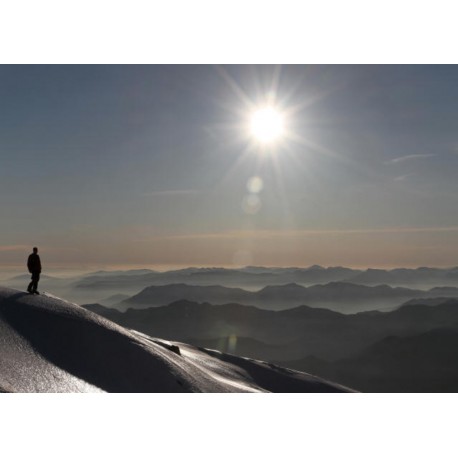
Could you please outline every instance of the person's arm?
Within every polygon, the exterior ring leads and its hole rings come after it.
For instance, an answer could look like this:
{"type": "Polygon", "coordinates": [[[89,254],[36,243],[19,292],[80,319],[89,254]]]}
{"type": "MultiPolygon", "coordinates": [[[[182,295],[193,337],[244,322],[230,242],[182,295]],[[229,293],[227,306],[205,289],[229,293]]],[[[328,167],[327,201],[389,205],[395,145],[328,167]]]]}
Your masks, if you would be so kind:
{"type": "Polygon", "coordinates": [[[41,273],[42,268],[41,265],[41,261],[39,255],[37,255],[37,267],[39,272],[41,273]]]}
{"type": "Polygon", "coordinates": [[[31,255],[29,255],[27,263],[27,267],[30,274],[31,272],[31,267],[32,269],[31,262],[31,255]]]}

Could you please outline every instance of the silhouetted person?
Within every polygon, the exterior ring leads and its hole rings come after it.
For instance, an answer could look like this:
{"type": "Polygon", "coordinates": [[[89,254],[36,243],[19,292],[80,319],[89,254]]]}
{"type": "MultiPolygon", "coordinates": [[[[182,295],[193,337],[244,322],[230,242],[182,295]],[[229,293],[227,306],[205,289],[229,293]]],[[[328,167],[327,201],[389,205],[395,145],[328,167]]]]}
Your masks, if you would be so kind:
{"type": "Polygon", "coordinates": [[[37,290],[38,282],[40,278],[41,268],[41,263],[39,255],[37,253],[39,248],[35,247],[33,249],[33,253],[29,255],[27,265],[29,272],[32,274],[31,281],[27,289],[28,292],[32,294],[40,294],[37,290]]]}

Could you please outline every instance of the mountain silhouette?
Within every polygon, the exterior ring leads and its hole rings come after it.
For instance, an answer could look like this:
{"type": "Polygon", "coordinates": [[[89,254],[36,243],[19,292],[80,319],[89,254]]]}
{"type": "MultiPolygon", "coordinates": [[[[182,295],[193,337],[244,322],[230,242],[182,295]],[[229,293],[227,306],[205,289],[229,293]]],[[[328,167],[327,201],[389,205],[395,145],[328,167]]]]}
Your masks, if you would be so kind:
{"type": "Polygon", "coordinates": [[[125,312],[96,305],[84,306],[126,327],[163,338],[201,344],[205,341],[210,342],[222,341],[232,336],[258,341],[259,354],[252,351],[249,355],[244,355],[237,346],[232,350],[238,355],[256,357],[286,361],[303,358],[311,355],[325,359],[334,360],[355,355],[366,347],[390,335],[409,335],[447,326],[458,326],[458,300],[450,299],[441,304],[433,306],[420,304],[412,305],[407,304],[391,312],[365,312],[354,314],[344,314],[325,309],[302,306],[282,311],[263,310],[256,307],[237,304],[214,305],[189,301],[178,301],[166,306],[141,309],[129,309],[125,312]]]}
{"type": "Polygon", "coordinates": [[[458,384],[458,328],[437,328],[424,333],[406,336],[389,336],[372,345],[355,357],[332,362],[328,362],[315,358],[305,358],[301,360],[288,362],[288,367],[293,367],[299,370],[310,370],[324,377],[330,377],[358,390],[369,392],[456,392],[458,384]]]}
{"type": "MultiPolygon", "coordinates": [[[[250,266],[238,269],[214,268],[189,268],[162,272],[146,269],[107,271],[99,271],[70,278],[62,278],[42,276],[42,283],[44,288],[78,303],[99,302],[110,306],[114,303],[105,300],[109,297],[120,294],[130,297],[151,286],[161,286],[173,284],[184,284],[196,286],[210,286],[217,285],[254,291],[270,286],[286,285],[294,283],[303,286],[325,285],[331,283],[348,283],[369,286],[387,285],[393,287],[402,287],[418,290],[425,290],[435,287],[458,287],[458,268],[441,269],[424,267],[415,269],[400,268],[391,270],[375,269],[360,270],[337,266],[333,267],[312,266],[305,268],[292,267],[284,268],[250,266]]],[[[23,275],[6,280],[3,285],[22,290],[29,276],[23,275]]],[[[352,308],[351,304],[347,303],[350,313],[363,309],[352,308]]],[[[386,306],[388,304],[371,304],[369,308],[386,306]]],[[[402,298],[396,305],[410,298],[402,298]]],[[[453,295],[450,291],[445,295],[453,295]]]]}
{"type": "Polygon", "coordinates": [[[367,286],[341,282],[332,282],[327,284],[305,287],[295,283],[267,286],[258,291],[249,291],[239,288],[230,288],[218,285],[204,286],[181,284],[174,284],[159,286],[151,286],[144,289],[139,293],[113,306],[120,310],[125,310],[129,308],[145,308],[153,306],[162,306],[178,300],[186,300],[209,303],[219,305],[231,302],[247,305],[253,305],[260,308],[271,310],[282,310],[302,305],[307,305],[315,307],[324,307],[344,313],[354,313],[360,311],[393,308],[409,299],[416,298],[444,296],[458,297],[458,288],[434,288],[430,291],[416,290],[398,287],[393,288],[387,285],[367,286]]]}

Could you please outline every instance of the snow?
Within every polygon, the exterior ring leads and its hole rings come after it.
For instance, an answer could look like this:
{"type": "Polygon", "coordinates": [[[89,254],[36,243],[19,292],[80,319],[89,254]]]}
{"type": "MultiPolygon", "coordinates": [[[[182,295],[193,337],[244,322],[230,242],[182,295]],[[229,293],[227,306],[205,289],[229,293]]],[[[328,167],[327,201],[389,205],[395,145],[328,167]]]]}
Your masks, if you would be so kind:
{"type": "Polygon", "coordinates": [[[192,392],[330,392],[351,391],[341,386],[304,373],[282,368],[263,362],[221,353],[214,350],[200,349],[187,344],[157,339],[122,327],[77,305],[49,294],[35,296],[9,288],[0,288],[0,392],[192,392]]]}

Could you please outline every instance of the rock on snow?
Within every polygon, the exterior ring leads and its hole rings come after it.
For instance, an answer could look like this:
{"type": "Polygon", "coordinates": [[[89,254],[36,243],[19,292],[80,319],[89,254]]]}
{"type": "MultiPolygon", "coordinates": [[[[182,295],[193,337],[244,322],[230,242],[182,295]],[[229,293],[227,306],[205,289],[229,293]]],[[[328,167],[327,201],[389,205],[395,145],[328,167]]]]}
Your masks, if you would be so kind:
{"type": "Polygon", "coordinates": [[[283,368],[267,363],[220,353],[214,350],[202,349],[186,344],[156,339],[122,327],[77,305],[47,294],[35,296],[12,289],[0,288],[0,392],[267,392],[334,392],[351,391],[344,387],[307,374],[283,368]]]}

